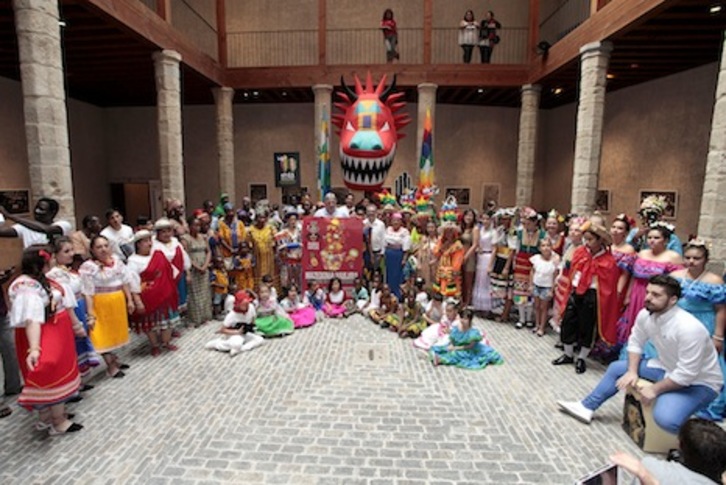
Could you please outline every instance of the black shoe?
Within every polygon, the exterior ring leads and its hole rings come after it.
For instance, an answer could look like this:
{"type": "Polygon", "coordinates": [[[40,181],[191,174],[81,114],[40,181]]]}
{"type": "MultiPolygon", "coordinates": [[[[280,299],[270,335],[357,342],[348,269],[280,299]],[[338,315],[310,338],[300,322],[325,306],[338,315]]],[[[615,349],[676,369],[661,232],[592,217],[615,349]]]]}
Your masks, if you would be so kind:
{"type": "Polygon", "coordinates": [[[80,392],[84,392],[92,390],[95,386],[89,384],[85,384],[80,388],[80,392]]]}
{"type": "Polygon", "coordinates": [[[552,361],[552,365],[559,366],[559,365],[572,364],[574,363],[574,358],[563,354],[558,358],[552,361]]]}
{"type": "Polygon", "coordinates": [[[584,359],[582,359],[578,358],[575,364],[575,371],[577,374],[581,374],[585,373],[586,369],[586,364],[584,359]]]}
{"type": "Polygon", "coordinates": [[[121,378],[125,377],[125,373],[123,371],[119,370],[110,378],[121,378]]]}
{"type": "Polygon", "coordinates": [[[79,395],[75,395],[67,400],[66,402],[69,403],[77,403],[83,400],[83,397],[79,395]]]}
{"type": "Polygon", "coordinates": [[[561,342],[557,342],[554,346],[555,348],[560,350],[564,350],[564,344],[561,342]]]}
{"type": "Polygon", "coordinates": [[[118,365],[119,369],[123,370],[127,370],[131,368],[130,367],[128,364],[123,363],[118,365]]]}

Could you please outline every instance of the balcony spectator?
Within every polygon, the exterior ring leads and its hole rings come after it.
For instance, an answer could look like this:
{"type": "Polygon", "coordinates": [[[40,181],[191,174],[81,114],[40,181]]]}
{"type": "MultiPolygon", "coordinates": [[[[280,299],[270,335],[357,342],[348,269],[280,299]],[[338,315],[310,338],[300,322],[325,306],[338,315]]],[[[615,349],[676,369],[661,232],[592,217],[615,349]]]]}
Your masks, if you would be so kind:
{"type": "Polygon", "coordinates": [[[481,58],[481,63],[490,63],[494,47],[500,42],[500,38],[496,31],[501,28],[501,24],[494,17],[494,12],[490,10],[486,13],[484,18],[481,23],[481,27],[479,31],[479,46],[481,58]]]}
{"type": "Polygon", "coordinates": [[[467,64],[471,63],[472,55],[474,47],[478,43],[479,31],[479,25],[475,20],[474,14],[472,10],[467,10],[464,17],[460,23],[459,28],[459,36],[458,41],[463,50],[463,61],[467,64]]]}
{"type": "Polygon", "coordinates": [[[396,23],[394,19],[394,15],[392,9],[386,9],[384,12],[381,24],[381,30],[383,31],[384,41],[386,48],[386,53],[387,63],[392,63],[394,59],[398,60],[400,57],[397,48],[397,30],[396,23]]]}

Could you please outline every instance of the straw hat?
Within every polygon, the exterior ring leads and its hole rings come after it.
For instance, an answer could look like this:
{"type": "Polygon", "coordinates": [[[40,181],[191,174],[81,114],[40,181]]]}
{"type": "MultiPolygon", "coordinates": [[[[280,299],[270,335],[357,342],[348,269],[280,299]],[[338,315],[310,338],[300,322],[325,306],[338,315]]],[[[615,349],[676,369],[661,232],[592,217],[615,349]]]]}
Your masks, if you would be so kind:
{"type": "Polygon", "coordinates": [[[149,238],[152,238],[153,234],[148,230],[143,229],[135,233],[133,239],[133,243],[135,243],[141,240],[149,238]]]}
{"type": "Polygon", "coordinates": [[[165,217],[163,217],[159,219],[154,223],[154,230],[157,231],[165,229],[171,229],[174,227],[172,221],[165,217]]]}
{"type": "Polygon", "coordinates": [[[608,230],[603,226],[591,220],[587,220],[580,228],[583,233],[589,232],[597,236],[602,240],[604,244],[609,245],[613,242],[610,234],[608,230]]]}

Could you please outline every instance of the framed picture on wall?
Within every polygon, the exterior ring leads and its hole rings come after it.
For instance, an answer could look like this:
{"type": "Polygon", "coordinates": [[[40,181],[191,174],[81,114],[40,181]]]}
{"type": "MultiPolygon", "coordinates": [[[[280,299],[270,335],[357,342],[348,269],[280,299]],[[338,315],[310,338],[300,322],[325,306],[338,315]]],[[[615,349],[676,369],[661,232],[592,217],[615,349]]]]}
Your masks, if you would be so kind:
{"type": "Polygon", "coordinates": [[[499,206],[500,195],[501,185],[498,183],[489,183],[483,185],[482,206],[482,210],[485,211],[496,210],[499,206]]]}
{"type": "Polygon", "coordinates": [[[253,205],[259,201],[268,198],[267,191],[267,184],[249,184],[249,194],[251,201],[253,205]]]}
{"type": "Polygon", "coordinates": [[[8,190],[0,190],[0,204],[11,214],[26,214],[30,212],[30,191],[27,189],[12,189],[8,190]]]}
{"type": "Polygon", "coordinates": [[[595,209],[596,210],[602,213],[609,213],[611,204],[611,191],[608,189],[598,189],[596,194],[595,209]]]}
{"type": "Polygon", "coordinates": [[[296,187],[300,185],[300,161],[299,152],[280,152],[274,154],[275,182],[276,187],[296,187]]]}
{"type": "Polygon", "coordinates": [[[461,206],[468,206],[470,203],[470,194],[471,190],[467,187],[447,187],[445,191],[445,197],[449,197],[450,195],[454,195],[457,200],[457,204],[461,206]]]}
{"type": "Polygon", "coordinates": [[[678,202],[678,191],[667,191],[659,190],[643,189],[640,191],[639,206],[647,197],[654,196],[660,197],[664,200],[666,205],[664,215],[664,219],[673,220],[677,218],[678,202]]]}

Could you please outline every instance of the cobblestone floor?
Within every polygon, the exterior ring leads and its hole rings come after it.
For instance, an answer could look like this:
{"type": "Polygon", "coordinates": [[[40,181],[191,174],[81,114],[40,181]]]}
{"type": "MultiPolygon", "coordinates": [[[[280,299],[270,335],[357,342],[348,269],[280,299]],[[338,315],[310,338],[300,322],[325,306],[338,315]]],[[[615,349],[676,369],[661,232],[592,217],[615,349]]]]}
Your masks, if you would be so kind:
{"type": "Polygon", "coordinates": [[[0,484],[58,483],[102,484],[123,483],[188,484],[221,483],[362,484],[417,484],[510,483],[565,484],[605,463],[610,452],[620,449],[640,454],[620,427],[622,396],[614,398],[601,409],[589,427],[557,411],[555,400],[582,397],[600,378],[604,368],[591,362],[587,373],[577,377],[572,366],[553,367],[549,361],[558,355],[553,336],[538,338],[528,332],[492,322],[477,320],[505,359],[505,364],[477,371],[433,367],[410,343],[355,316],[345,321],[327,321],[235,357],[203,349],[203,344],[212,337],[216,324],[188,330],[178,341],[181,351],[152,358],[145,340],[137,337],[121,356],[132,366],[124,379],[111,380],[99,375],[93,382],[97,387],[71,409],[86,428],[78,434],[52,438],[32,429],[32,416],[16,407],[12,416],[0,421],[0,484]]]}

